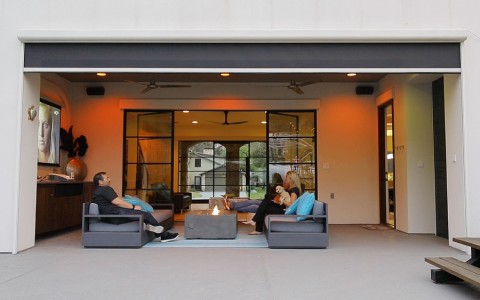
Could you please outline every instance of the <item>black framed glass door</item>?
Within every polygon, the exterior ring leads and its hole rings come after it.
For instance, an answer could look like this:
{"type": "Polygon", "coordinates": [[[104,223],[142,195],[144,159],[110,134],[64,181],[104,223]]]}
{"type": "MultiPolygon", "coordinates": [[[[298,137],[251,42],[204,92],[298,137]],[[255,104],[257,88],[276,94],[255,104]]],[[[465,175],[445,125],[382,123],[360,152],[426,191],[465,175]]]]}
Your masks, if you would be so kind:
{"type": "Polygon", "coordinates": [[[172,166],[173,142],[173,112],[169,111],[151,112],[153,111],[125,111],[125,118],[124,162],[123,167],[124,171],[123,194],[135,195],[144,200],[150,202],[165,202],[171,200],[172,188],[172,178],[173,170],[172,166]]]}
{"type": "Polygon", "coordinates": [[[268,143],[268,168],[269,184],[275,184],[275,179],[279,174],[283,178],[287,171],[292,170],[296,171],[299,175],[305,190],[316,194],[316,152],[316,111],[278,111],[276,112],[268,112],[267,116],[268,125],[267,129],[268,143]]]}

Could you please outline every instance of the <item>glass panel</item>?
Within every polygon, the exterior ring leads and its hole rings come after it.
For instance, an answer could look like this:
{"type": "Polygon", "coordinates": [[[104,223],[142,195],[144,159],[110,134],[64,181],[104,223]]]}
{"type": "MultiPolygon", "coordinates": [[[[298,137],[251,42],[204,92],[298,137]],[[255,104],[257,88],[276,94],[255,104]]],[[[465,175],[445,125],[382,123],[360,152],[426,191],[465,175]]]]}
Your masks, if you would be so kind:
{"type": "Polygon", "coordinates": [[[126,161],[129,163],[136,163],[138,158],[137,153],[138,155],[137,149],[138,151],[137,142],[137,138],[126,138],[125,140],[125,144],[126,150],[125,148],[126,157],[126,161]]]}
{"type": "Polygon", "coordinates": [[[286,137],[290,136],[315,137],[315,123],[314,112],[281,112],[279,113],[270,113],[269,116],[268,128],[270,137],[286,137]]]}
{"type": "Polygon", "coordinates": [[[269,183],[273,183],[272,184],[276,182],[283,183],[285,174],[293,168],[289,165],[283,164],[270,164],[269,167],[269,171],[270,179],[269,183]]]}
{"type": "Polygon", "coordinates": [[[162,183],[166,184],[168,188],[170,188],[171,176],[171,164],[142,164],[127,164],[126,185],[126,189],[149,189],[152,183],[162,183]]]}
{"type": "Polygon", "coordinates": [[[248,143],[241,146],[237,155],[242,158],[246,158],[250,156],[250,146],[248,143]]]}
{"type": "Polygon", "coordinates": [[[266,171],[253,171],[255,172],[250,172],[250,180],[249,197],[252,199],[263,199],[266,193],[266,171]]]}
{"type": "Polygon", "coordinates": [[[270,163],[285,163],[308,162],[315,162],[315,142],[313,138],[269,138],[270,146],[270,163]]]}
{"type": "Polygon", "coordinates": [[[173,112],[132,112],[130,111],[125,113],[125,131],[126,137],[142,136],[143,137],[153,136],[160,137],[158,136],[169,137],[172,135],[172,120],[173,112]]]}
{"type": "Polygon", "coordinates": [[[161,183],[166,184],[167,188],[171,189],[171,165],[169,164],[154,164],[152,165],[147,165],[148,181],[148,185],[144,186],[144,188],[148,188],[153,184],[157,183],[161,183]]]}
{"type": "Polygon", "coordinates": [[[210,187],[207,192],[206,188],[206,186],[202,192],[193,192],[192,195],[192,200],[203,200],[208,199],[211,197],[215,197],[215,196],[221,197],[222,195],[222,193],[218,192],[217,191],[216,196],[214,192],[213,192],[211,187],[210,187]]]}
{"type": "Polygon", "coordinates": [[[213,151],[214,150],[213,154],[217,157],[225,158],[227,154],[225,147],[221,144],[220,143],[216,143],[215,142],[213,151]]]}
{"type": "Polygon", "coordinates": [[[291,162],[295,163],[298,162],[298,154],[299,148],[298,138],[269,138],[270,146],[270,162],[277,163],[287,163],[291,162]]]}
{"type": "Polygon", "coordinates": [[[299,138],[298,141],[298,161],[301,162],[306,163],[308,162],[313,163],[316,161],[315,148],[315,139],[313,138],[299,138]]]}
{"type": "Polygon", "coordinates": [[[197,142],[183,141],[179,143],[179,157],[186,157],[184,158],[190,157],[194,157],[201,158],[207,156],[205,155],[212,156],[213,156],[214,151],[213,150],[213,142],[197,142]]]}
{"type": "Polygon", "coordinates": [[[126,137],[132,137],[137,136],[137,123],[138,115],[141,113],[137,112],[125,112],[125,133],[126,137]]]}
{"type": "Polygon", "coordinates": [[[140,139],[139,142],[140,151],[139,152],[140,156],[139,161],[141,162],[156,163],[171,163],[171,139],[140,139]]]}
{"type": "Polygon", "coordinates": [[[300,165],[296,165],[292,166],[293,168],[298,174],[300,178],[302,183],[305,184],[305,188],[308,189],[314,189],[315,187],[315,180],[316,176],[315,171],[315,165],[311,164],[298,164],[300,165]]]}
{"type": "Polygon", "coordinates": [[[180,181],[179,188],[180,186],[179,191],[201,191],[204,184],[204,172],[202,171],[196,171],[186,172],[180,171],[179,174],[180,181]]]}
{"type": "Polygon", "coordinates": [[[157,182],[151,184],[147,193],[148,194],[149,202],[151,203],[166,202],[170,202],[172,198],[171,197],[171,190],[167,185],[166,183],[162,182],[157,182]]]}
{"type": "Polygon", "coordinates": [[[172,137],[172,112],[158,113],[147,113],[149,112],[138,115],[138,136],[141,137],[155,136],[158,137],[172,137]]]}
{"type": "Polygon", "coordinates": [[[137,166],[137,164],[128,164],[125,176],[126,184],[126,189],[135,189],[136,187],[136,178],[137,170],[136,172],[137,166]]]}

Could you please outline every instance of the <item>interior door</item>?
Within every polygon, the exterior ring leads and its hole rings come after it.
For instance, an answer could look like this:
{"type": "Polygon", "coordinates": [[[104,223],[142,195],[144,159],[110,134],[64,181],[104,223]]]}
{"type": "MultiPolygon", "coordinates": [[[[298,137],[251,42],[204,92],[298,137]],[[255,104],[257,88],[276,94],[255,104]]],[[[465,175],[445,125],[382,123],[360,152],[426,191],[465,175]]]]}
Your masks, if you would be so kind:
{"type": "Polygon", "coordinates": [[[394,228],[395,228],[395,214],[396,210],[395,195],[395,182],[394,137],[393,100],[386,103],[386,104],[379,107],[379,138],[380,182],[380,219],[381,223],[386,224],[394,228]]]}

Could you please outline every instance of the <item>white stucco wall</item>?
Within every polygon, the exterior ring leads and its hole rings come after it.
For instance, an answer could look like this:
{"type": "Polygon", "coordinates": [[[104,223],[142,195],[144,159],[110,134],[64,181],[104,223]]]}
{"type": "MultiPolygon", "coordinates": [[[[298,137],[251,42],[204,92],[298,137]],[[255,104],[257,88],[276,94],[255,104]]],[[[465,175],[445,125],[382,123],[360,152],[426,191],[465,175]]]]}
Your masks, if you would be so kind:
{"type": "MultiPolygon", "coordinates": [[[[0,188],[4,194],[0,216],[0,252],[15,252],[31,245],[31,233],[23,230],[25,221],[18,209],[28,203],[34,186],[37,166],[28,164],[31,155],[20,151],[27,137],[21,128],[28,128],[24,106],[22,66],[22,44],[18,38],[27,41],[39,40],[52,41],[99,41],[126,40],[130,41],[209,40],[263,41],[274,39],[281,41],[408,41],[449,41],[466,39],[462,46],[462,80],[461,87],[462,103],[464,138],[465,182],[464,189],[456,181],[451,189],[465,190],[465,206],[466,234],[480,236],[480,222],[478,214],[474,213],[480,211],[480,202],[476,197],[480,192],[476,179],[480,177],[480,141],[477,137],[475,130],[480,127],[480,120],[477,116],[480,108],[477,98],[480,93],[480,75],[477,70],[480,65],[480,20],[477,16],[480,6],[480,2],[473,0],[417,0],[363,1],[345,0],[341,1],[311,0],[297,1],[293,14],[291,1],[283,0],[272,1],[266,0],[233,1],[221,0],[174,1],[90,0],[80,2],[71,0],[51,1],[2,0],[0,4],[1,71],[0,78],[2,85],[2,111],[6,112],[0,121],[0,135],[3,139],[0,161],[3,171],[0,175],[0,188]]],[[[464,220],[453,219],[452,226],[464,220]]],[[[122,158],[113,157],[120,162],[122,158]]]]}
{"type": "Polygon", "coordinates": [[[408,228],[405,232],[412,233],[436,233],[435,220],[435,180],[434,165],[433,116],[432,109],[433,105],[432,96],[432,85],[430,80],[425,83],[417,83],[414,79],[410,81],[406,87],[407,92],[405,104],[407,107],[407,141],[405,150],[407,154],[408,186],[408,228]]]}

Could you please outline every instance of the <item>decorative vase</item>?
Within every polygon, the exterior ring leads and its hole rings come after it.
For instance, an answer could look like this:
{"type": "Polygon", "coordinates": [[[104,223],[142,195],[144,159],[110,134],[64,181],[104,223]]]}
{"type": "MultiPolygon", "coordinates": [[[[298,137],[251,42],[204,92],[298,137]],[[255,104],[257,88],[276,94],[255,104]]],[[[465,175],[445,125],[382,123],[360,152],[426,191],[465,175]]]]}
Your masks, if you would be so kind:
{"type": "Polygon", "coordinates": [[[76,158],[71,158],[67,164],[66,168],[66,172],[70,177],[73,173],[73,179],[77,181],[83,181],[86,176],[88,171],[87,166],[83,160],[84,159],[82,159],[78,157],[74,157],[76,158]]]}

